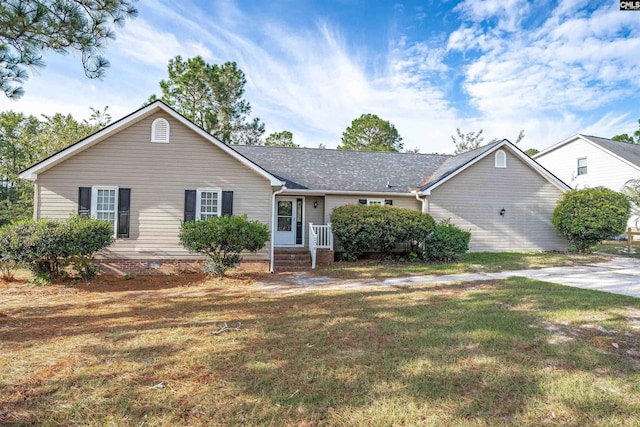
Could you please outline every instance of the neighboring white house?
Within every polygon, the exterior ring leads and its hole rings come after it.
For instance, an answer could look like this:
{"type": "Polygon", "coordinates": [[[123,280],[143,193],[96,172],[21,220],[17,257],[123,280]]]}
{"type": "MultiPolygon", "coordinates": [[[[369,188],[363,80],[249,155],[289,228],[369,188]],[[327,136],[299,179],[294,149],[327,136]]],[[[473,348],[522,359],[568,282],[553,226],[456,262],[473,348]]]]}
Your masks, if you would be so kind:
{"type": "MultiPolygon", "coordinates": [[[[535,160],[561,180],[575,189],[591,188],[601,186],[617,191],[622,191],[629,180],[640,179],[640,145],[593,136],[577,134],[548,148],[533,156],[535,160]]],[[[640,220],[635,215],[630,218],[629,225],[635,227],[640,226],[640,220]]]]}

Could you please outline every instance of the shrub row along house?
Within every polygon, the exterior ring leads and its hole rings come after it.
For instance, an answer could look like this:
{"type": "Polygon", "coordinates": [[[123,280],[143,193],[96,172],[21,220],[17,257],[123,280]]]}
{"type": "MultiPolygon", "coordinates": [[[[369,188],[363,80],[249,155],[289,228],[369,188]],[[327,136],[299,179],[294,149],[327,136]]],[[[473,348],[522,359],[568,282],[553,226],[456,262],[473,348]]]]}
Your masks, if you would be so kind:
{"type": "Polygon", "coordinates": [[[351,203],[393,205],[429,213],[437,221],[448,219],[457,226],[472,233],[470,251],[565,250],[566,242],[551,225],[551,216],[557,200],[569,187],[509,142],[503,140],[457,156],[254,146],[227,146],[160,101],[156,101],[22,172],[20,176],[35,183],[34,218],[66,218],[72,211],[112,221],[116,243],[102,253],[103,263],[120,271],[139,271],[169,263],[193,260],[194,256],[179,246],[178,237],[181,222],[228,214],[241,215],[267,224],[272,231],[272,240],[263,250],[247,255],[244,259],[268,263],[274,269],[274,252],[283,247],[308,248],[318,241],[325,244],[330,240],[330,214],[335,207],[351,203]]]}

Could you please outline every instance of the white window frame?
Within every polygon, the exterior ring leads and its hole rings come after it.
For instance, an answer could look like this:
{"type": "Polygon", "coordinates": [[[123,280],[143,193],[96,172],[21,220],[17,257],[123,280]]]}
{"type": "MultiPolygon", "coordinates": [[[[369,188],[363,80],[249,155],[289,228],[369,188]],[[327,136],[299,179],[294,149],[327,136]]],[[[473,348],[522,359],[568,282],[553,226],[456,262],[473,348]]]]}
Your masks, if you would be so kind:
{"type": "Polygon", "coordinates": [[[200,221],[202,212],[201,211],[201,197],[202,193],[217,193],[217,210],[214,216],[221,216],[222,202],[222,190],[218,188],[197,188],[196,191],[196,220],[200,221]]]}
{"type": "Polygon", "coordinates": [[[170,143],[170,124],[166,119],[162,118],[157,118],[152,122],[151,129],[151,142],[162,143],[170,143]],[[156,129],[158,125],[164,123],[166,126],[166,138],[162,139],[158,138],[156,129]]]}
{"type": "Polygon", "coordinates": [[[91,186],[91,217],[97,218],[97,202],[98,190],[112,190],[115,192],[114,203],[114,209],[113,211],[114,215],[113,232],[115,237],[116,234],[118,218],[118,206],[119,186],[91,186]]]}
{"type": "Polygon", "coordinates": [[[577,163],[576,176],[578,176],[587,175],[588,173],[589,166],[587,157],[580,157],[578,158],[577,159],[577,163]],[[580,171],[581,166],[580,165],[580,161],[583,160],[585,161],[585,165],[583,167],[585,168],[585,172],[581,174],[580,171]]]}
{"type": "Polygon", "coordinates": [[[497,150],[494,157],[495,161],[495,168],[506,168],[507,166],[507,159],[506,152],[503,150],[497,150]]]}
{"type": "Polygon", "coordinates": [[[367,206],[375,205],[379,205],[377,204],[384,206],[385,204],[385,199],[381,198],[367,198],[367,206]]]}

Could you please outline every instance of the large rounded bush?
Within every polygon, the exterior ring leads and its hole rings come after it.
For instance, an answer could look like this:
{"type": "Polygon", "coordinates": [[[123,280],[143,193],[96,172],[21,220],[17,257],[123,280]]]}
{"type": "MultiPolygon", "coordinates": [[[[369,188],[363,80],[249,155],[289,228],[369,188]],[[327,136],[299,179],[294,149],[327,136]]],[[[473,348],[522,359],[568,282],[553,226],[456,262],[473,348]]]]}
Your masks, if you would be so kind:
{"type": "Polygon", "coordinates": [[[377,205],[370,206],[357,204],[359,205],[347,205],[335,208],[331,215],[332,230],[334,235],[338,240],[345,259],[355,260],[365,252],[380,251],[388,254],[399,244],[407,242],[418,243],[424,242],[434,230],[435,222],[430,215],[408,209],[389,206],[377,205]]]}
{"type": "Polygon", "coordinates": [[[630,203],[627,197],[620,193],[602,187],[579,190],[573,190],[566,193],[559,200],[553,214],[552,222],[555,228],[580,252],[585,252],[595,245],[610,237],[622,234],[625,230],[630,212],[630,203]]]}
{"type": "Polygon", "coordinates": [[[215,216],[203,221],[189,221],[182,224],[179,236],[180,243],[191,252],[198,252],[208,257],[203,266],[205,271],[211,273],[222,276],[227,269],[238,265],[241,259],[240,252],[244,251],[255,252],[263,248],[269,239],[270,234],[267,226],[259,221],[249,221],[246,216],[215,216]]]}
{"type": "Polygon", "coordinates": [[[464,231],[452,224],[447,220],[436,225],[434,232],[427,241],[424,252],[425,258],[436,261],[449,262],[454,261],[469,250],[469,245],[471,233],[467,231],[464,231]]]}

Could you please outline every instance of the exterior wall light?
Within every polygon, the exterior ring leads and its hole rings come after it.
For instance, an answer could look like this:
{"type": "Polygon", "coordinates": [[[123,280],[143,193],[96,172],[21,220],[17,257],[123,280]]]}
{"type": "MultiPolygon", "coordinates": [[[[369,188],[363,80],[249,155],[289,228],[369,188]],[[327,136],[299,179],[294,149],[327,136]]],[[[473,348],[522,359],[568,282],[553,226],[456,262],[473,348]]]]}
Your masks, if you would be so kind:
{"type": "Polygon", "coordinates": [[[500,211],[500,216],[504,216],[506,212],[506,211],[503,207],[500,211]]]}

